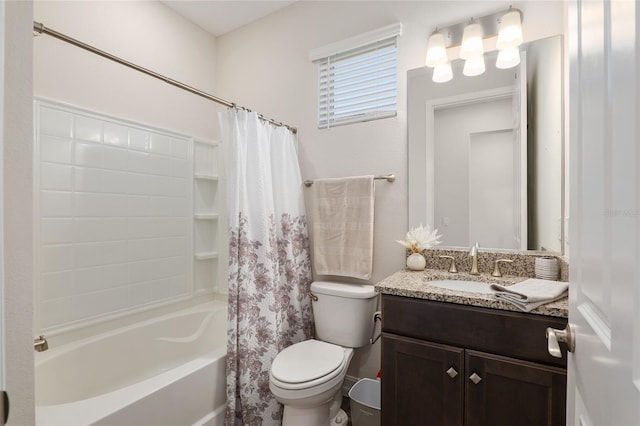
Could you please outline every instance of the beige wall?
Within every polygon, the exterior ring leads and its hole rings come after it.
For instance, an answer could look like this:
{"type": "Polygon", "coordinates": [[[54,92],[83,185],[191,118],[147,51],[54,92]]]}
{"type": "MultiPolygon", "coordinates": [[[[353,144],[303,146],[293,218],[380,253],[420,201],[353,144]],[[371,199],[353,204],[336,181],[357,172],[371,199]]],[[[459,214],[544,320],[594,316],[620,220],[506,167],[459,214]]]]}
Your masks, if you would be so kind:
{"type": "MultiPolygon", "coordinates": [[[[396,183],[376,182],[376,197],[373,276],[369,283],[373,284],[404,266],[404,249],[394,241],[403,238],[407,227],[406,70],[424,66],[427,38],[436,25],[447,25],[506,9],[510,3],[477,1],[406,1],[306,1],[298,2],[267,17],[217,39],[217,90],[220,96],[231,98],[236,102],[298,127],[300,146],[300,161],[304,179],[358,175],[395,173],[397,177],[396,183]],[[317,129],[317,68],[308,58],[309,50],[390,24],[402,21],[404,34],[398,39],[399,53],[399,76],[398,117],[322,130],[317,129]]],[[[523,28],[526,41],[563,33],[563,7],[560,1],[511,3],[524,12],[523,28]]],[[[358,350],[348,374],[362,377],[375,375],[379,365],[379,347],[358,350]]],[[[307,212],[310,207],[307,191],[307,212]]]]}
{"type": "MultiPolygon", "coordinates": [[[[215,94],[215,67],[216,41],[214,37],[178,15],[161,3],[153,1],[36,1],[34,5],[34,20],[42,23],[46,26],[151,70],[209,93],[215,94]]],[[[218,136],[217,105],[173,86],[48,36],[34,37],[34,95],[75,105],[99,112],[207,139],[214,139],[218,136]]]]}
{"type": "Polygon", "coordinates": [[[29,425],[35,423],[33,386],[34,380],[32,338],[32,258],[33,242],[31,217],[32,213],[32,78],[31,74],[32,60],[31,54],[32,46],[31,22],[32,18],[32,3],[9,1],[4,3],[4,22],[0,23],[0,42],[4,43],[4,78],[1,89],[3,105],[3,126],[0,138],[2,144],[3,246],[4,316],[1,320],[4,330],[5,373],[4,382],[10,398],[10,425],[29,425]]]}

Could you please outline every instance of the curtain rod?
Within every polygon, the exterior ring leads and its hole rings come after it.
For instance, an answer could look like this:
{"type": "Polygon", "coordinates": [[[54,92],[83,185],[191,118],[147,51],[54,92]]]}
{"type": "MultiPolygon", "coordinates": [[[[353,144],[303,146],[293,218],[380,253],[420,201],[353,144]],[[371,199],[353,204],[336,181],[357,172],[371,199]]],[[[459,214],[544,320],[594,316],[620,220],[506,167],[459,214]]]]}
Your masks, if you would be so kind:
{"type": "MultiPolygon", "coordinates": [[[[123,65],[150,76],[163,81],[171,85],[228,107],[245,110],[251,112],[251,110],[202,91],[133,63],[116,56],[73,38],[45,26],[44,24],[34,21],[33,24],[34,35],[46,34],[53,37],[123,65]]],[[[293,133],[297,133],[297,128],[274,120],[266,117],[261,114],[257,114],[260,119],[281,127],[285,127],[293,133]]]]}

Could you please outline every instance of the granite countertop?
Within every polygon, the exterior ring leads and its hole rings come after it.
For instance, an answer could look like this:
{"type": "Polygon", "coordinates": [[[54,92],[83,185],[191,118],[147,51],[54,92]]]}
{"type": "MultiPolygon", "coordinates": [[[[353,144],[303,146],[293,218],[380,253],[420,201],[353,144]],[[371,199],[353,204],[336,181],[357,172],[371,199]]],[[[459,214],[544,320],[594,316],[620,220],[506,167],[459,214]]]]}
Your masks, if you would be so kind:
{"type": "MultiPolygon", "coordinates": [[[[490,294],[476,293],[451,290],[429,285],[429,281],[436,280],[450,280],[479,281],[489,283],[494,283],[508,286],[527,279],[527,277],[504,276],[499,278],[484,273],[476,276],[462,272],[454,274],[441,270],[427,269],[423,271],[413,271],[406,269],[397,272],[376,284],[375,289],[378,293],[453,303],[520,312],[524,312],[517,307],[509,303],[497,300],[490,294]]],[[[532,314],[568,318],[568,297],[559,300],[540,306],[528,313],[532,314]]]]}

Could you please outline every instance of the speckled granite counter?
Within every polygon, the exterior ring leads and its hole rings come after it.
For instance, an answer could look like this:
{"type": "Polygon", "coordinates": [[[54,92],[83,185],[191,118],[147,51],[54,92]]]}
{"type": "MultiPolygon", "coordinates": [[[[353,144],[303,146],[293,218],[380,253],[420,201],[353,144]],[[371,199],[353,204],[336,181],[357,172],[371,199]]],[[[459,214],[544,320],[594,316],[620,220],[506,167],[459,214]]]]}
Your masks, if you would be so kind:
{"type": "MultiPolygon", "coordinates": [[[[523,277],[513,277],[505,276],[497,279],[488,274],[483,274],[476,276],[461,272],[454,274],[439,270],[427,269],[422,271],[401,270],[386,278],[375,285],[375,289],[379,293],[468,305],[520,312],[524,312],[512,304],[497,300],[490,294],[474,293],[463,291],[455,291],[429,285],[429,280],[439,280],[448,279],[453,280],[476,281],[506,285],[514,284],[527,279],[523,277]]],[[[565,298],[543,305],[531,311],[532,314],[568,318],[568,298],[565,298]]]]}

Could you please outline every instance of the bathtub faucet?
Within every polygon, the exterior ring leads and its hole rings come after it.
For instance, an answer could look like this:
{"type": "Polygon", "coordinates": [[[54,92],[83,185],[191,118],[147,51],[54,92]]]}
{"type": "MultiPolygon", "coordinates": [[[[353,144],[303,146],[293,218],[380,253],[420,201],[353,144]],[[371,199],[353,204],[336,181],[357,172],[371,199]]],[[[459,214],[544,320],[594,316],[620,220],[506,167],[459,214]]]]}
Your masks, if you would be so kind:
{"type": "Polygon", "coordinates": [[[42,352],[48,350],[48,343],[44,335],[40,335],[38,338],[34,339],[34,350],[37,352],[42,352]]]}

